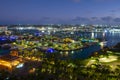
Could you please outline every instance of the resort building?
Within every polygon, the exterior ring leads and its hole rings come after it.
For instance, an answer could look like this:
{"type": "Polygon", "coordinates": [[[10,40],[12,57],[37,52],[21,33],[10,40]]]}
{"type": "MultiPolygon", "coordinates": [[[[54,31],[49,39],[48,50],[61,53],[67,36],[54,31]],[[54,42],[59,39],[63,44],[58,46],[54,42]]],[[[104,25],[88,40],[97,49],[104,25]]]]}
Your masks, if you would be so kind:
{"type": "Polygon", "coordinates": [[[3,55],[5,56],[1,56],[0,59],[0,69],[5,70],[11,72],[13,72],[11,71],[17,67],[17,66],[23,62],[21,58],[16,56],[8,55],[3,55]]]}
{"type": "Polygon", "coordinates": [[[0,26],[0,32],[4,32],[7,31],[7,27],[5,26],[0,26]]]}

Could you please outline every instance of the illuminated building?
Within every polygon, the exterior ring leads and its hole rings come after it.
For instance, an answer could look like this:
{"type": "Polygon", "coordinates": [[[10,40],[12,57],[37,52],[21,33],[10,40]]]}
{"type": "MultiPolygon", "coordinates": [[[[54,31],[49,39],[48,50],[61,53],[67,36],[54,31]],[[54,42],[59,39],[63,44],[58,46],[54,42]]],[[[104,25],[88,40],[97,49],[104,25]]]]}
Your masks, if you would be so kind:
{"type": "Polygon", "coordinates": [[[5,70],[10,72],[14,69],[21,63],[23,62],[21,58],[16,56],[8,55],[3,55],[5,56],[1,56],[0,59],[0,69],[5,70]]]}
{"type": "Polygon", "coordinates": [[[0,26],[0,32],[2,32],[7,31],[7,27],[5,26],[0,26]]]}

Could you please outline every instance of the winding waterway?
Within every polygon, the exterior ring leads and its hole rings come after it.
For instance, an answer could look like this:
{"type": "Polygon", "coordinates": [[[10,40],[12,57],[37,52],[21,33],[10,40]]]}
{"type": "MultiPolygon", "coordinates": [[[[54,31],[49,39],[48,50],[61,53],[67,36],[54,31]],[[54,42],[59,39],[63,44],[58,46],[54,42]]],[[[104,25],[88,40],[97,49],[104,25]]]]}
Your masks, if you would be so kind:
{"type": "MultiPolygon", "coordinates": [[[[86,32],[88,33],[84,32],[76,32],[72,33],[72,35],[73,38],[79,37],[90,38],[96,38],[102,40],[100,41],[104,41],[107,42],[103,45],[106,46],[110,47],[116,45],[119,41],[120,43],[120,33],[116,32],[118,33],[112,33],[104,32],[94,33],[86,32]]],[[[93,52],[98,51],[101,49],[101,46],[97,45],[92,45],[94,46],[90,46],[86,48],[74,51],[68,52],[62,52],[68,56],[63,56],[63,59],[68,58],[68,57],[73,59],[77,59],[75,58],[79,59],[83,59],[87,58],[91,55],[92,55],[93,52]]],[[[67,33],[69,37],[69,35],[71,33],[67,33]]]]}

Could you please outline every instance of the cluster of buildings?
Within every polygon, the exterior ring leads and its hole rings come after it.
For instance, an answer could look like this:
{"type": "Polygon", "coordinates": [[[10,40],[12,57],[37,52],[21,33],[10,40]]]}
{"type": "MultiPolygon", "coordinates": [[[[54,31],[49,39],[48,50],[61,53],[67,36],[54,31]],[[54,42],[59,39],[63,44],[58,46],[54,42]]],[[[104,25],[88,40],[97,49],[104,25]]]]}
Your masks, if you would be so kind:
{"type": "Polygon", "coordinates": [[[120,31],[120,28],[118,24],[118,26],[104,25],[85,25],[81,24],[83,25],[18,25],[4,26],[0,26],[0,32],[5,31],[16,31],[31,30],[36,30],[44,32],[50,32],[65,31],[77,31],[92,32],[102,32],[107,31],[112,32],[116,32],[120,31]]]}
{"type": "Polygon", "coordinates": [[[0,26],[0,32],[3,32],[8,30],[7,26],[0,26]]]}
{"type": "Polygon", "coordinates": [[[14,68],[19,68],[20,65],[23,64],[23,59],[18,56],[18,51],[14,50],[13,49],[10,53],[10,54],[0,56],[0,68],[1,70],[5,70],[11,72],[12,72],[12,70],[16,69],[14,68]]]}
{"type": "MultiPolygon", "coordinates": [[[[102,32],[106,31],[113,32],[120,32],[120,27],[118,26],[108,26],[102,25],[104,26],[100,25],[36,25],[38,26],[32,25],[13,25],[11,26],[0,26],[0,33],[5,32],[5,34],[11,34],[11,32],[19,32],[24,31],[26,32],[27,30],[32,32],[33,29],[33,31],[37,30],[35,31],[40,31],[44,33],[44,32],[48,32],[48,33],[52,32],[63,31],[72,31],[70,32],[74,31],[78,31],[89,32],[102,32]]],[[[11,72],[14,68],[18,67],[18,68],[22,66],[23,62],[22,58],[19,57],[17,52],[15,51],[11,52],[13,53],[7,55],[1,56],[0,57],[0,69],[7,70],[11,72]]]]}

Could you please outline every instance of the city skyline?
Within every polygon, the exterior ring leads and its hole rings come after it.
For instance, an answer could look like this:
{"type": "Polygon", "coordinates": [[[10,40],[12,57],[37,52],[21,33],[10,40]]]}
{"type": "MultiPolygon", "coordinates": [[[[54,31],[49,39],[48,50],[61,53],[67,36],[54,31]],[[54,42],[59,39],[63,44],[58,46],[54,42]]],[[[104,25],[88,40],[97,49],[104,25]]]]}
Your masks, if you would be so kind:
{"type": "Polygon", "coordinates": [[[119,16],[120,10],[120,4],[119,6],[120,1],[118,0],[81,0],[44,0],[1,0],[0,3],[0,24],[110,24],[119,24],[120,22],[120,14],[119,16]]]}

